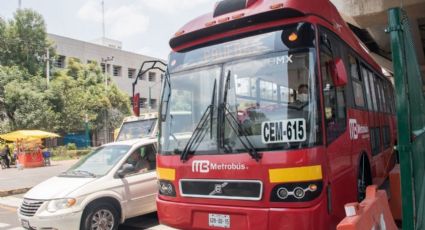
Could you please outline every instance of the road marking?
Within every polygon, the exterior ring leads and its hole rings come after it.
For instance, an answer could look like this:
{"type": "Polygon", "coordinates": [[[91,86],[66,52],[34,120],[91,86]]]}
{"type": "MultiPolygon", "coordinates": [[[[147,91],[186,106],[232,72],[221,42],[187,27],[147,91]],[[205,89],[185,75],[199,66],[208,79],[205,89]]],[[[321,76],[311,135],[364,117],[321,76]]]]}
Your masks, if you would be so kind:
{"type": "Polygon", "coordinates": [[[17,208],[7,206],[1,205],[0,204],[0,208],[10,211],[14,212],[17,211],[17,208]]]}
{"type": "Polygon", "coordinates": [[[0,228],[5,228],[10,226],[10,224],[4,223],[0,223],[0,228]]]}

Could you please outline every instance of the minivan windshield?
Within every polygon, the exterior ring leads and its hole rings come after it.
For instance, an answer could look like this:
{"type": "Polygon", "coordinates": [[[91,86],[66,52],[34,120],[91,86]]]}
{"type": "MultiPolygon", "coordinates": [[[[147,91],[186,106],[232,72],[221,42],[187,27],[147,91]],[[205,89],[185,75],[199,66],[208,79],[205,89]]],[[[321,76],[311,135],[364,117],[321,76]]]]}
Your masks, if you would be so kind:
{"type": "Polygon", "coordinates": [[[79,161],[75,164],[68,170],[60,175],[64,177],[98,177],[103,176],[106,174],[124,157],[131,147],[132,146],[126,145],[111,145],[109,146],[103,146],[98,148],[79,161]]]}

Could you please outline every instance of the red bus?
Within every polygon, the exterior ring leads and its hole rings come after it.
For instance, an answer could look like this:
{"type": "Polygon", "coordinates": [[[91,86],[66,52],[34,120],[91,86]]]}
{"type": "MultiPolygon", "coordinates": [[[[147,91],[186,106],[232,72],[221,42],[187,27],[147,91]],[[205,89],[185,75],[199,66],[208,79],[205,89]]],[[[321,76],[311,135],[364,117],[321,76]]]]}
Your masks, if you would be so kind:
{"type": "Polygon", "coordinates": [[[224,0],[217,3],[213,12],[199,17],[185,25],[170,41],[172,51],[169,57],[168,71],[164,79],[160,112],[160,148],[157,160],[157,170],[159,181],[159,194],[157,200],[158,215],[161,223],[181,229],[335,229],[336,224],[345,216],[344,204],[363,199],[366,186],[371,183],[382,185],[394,163],[393,149],[396,139],[394,95],[392,85],[383,74],[381,68],[370,56],[345,23],[334,6],[327,0],[304,1],[296,0],[224,0]]]}

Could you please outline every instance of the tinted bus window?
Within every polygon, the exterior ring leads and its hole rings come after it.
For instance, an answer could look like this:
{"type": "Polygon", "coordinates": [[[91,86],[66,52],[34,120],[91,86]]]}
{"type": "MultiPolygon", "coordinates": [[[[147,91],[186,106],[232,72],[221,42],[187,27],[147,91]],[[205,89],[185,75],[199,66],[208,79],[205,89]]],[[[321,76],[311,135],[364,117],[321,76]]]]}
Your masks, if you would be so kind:
{"type": "Polygon", "coordinates": [[[384,88],[383,90],[384,85],[384,81],[382,79],[378,79],[379,81],[379,89],[381,101],[381,108],[382,108],[381,112],[387,112],[386,109],[387,105],[386,107],[386,99],[384,93],[384,88]]]}
{"type": "Polygon", "coordinates": [[[344,89],[335,87],[330,74],[330,68],[329,64],[333,58],[328,54],[322,51],[321,56],[321,66],[323,87],[324,103],[324,108],[325,118],[327,137],[327,144],[334,140],[345,131],[346,121],[346,109],[345,102],[344,89]]]}
{"type": "Polygon", "coordinates": [[[362,65],[362,75],[364,80],[366,92],[366,96],[368,108],[371,112],[373,109],[373,108],[370,89],[369,85],[368,74],[367,68],[366,70],[362,65]]]}
{"type": "Polygon", "coordinates": [[[362,80],[361,76],[359,75],[357,63],[356,59],[351,55],[349,55],[350,73],[352,80],[353,89],[355,106],[360,107],[365,107],[365,103],[363,87],[362,80]]]}
{"type": "Polygon", "coordinates": [[[377,97],[376,93],[375,86],[373,78],[373,73],[368,70],[368,77],[370,89],[371,94],[372,104],[373,111],[378,111],[377,97]]]}

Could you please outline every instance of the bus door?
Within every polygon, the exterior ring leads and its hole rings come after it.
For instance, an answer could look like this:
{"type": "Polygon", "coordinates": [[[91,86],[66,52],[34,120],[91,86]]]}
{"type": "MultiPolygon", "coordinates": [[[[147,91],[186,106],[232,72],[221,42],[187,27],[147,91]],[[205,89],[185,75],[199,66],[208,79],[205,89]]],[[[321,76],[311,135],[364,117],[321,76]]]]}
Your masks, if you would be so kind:
{"type": "Polygon", "coordinates": [[[377,157],[382,150],[380,134],[381,124],[380,111],[379,94],[376,85],[377,85],[374,73],[367,67],[363,63],[362,67],[362,74],[364,77],[366,90],[368,94],[369,123],[370,145],[368,151],[372,156],[371,169],[374,180],[373,183],[377,183],[376,179],[380,176],[377,174],[383,165],[377,164],[377,157]]]}
{"type": "Polygon", "coordinates": [[[336,87],[332,79],[331,70],[334,60],[341,57],[341,51],[342,43],[331,32],[324,28],[321,28],[320,39],[320,65],[321,79],[322,83],[321,88],[323,96],[323,105],[322,114],[325,120],[326,150],[328,161],[329,182],[328,192],[332,194],[338,194],[338,196],[331,196],[330,204],[331,208],[330,213],[339,218],[343,218],[345,214],[343,208],[345,203],[350,202],[350,198],[355,197],[356,185],[355,180],[348,180],[352,176],[351,145],[350,137],[347,131],[346,86],[342,87],[336,87]]]}

